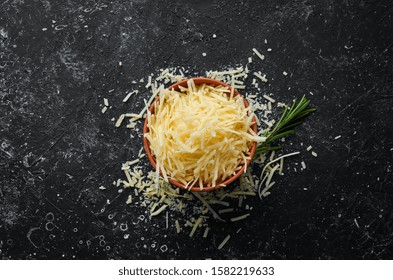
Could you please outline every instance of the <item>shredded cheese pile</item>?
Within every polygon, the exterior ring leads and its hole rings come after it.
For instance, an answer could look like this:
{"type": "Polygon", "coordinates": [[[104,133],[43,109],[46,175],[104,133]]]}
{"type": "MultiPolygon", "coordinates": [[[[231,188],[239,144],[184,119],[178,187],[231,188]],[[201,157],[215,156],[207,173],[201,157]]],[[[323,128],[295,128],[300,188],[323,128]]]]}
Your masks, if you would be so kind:
{"type": "Polygon", "coordinates": [[[196,85],[191,78],[188,82],[188,88],[180,87],[180,92],[165,90],[161,90],[159,102],[155,106],[154,114],[148,113],[148,124],[149,132],[144,135],[149,141],[151,151],[156,160],[157,170],[161,171],[165,180],[169,177],[189,187],[197,185],[202,189],[205,185],[215,187],[235,173],[250,159],[249,151],[253,141],[262,142],[265,138],[257,135],[251,128],[254,115],[250,107],[245,107],[242,96],[234,96],[228,88],[211,86],[206,84],[196,85]]]}
{"type": "MultiPolygon", "coordinates": [[[[158,176],[160,172],[145,172],[143,147],[133,155],[133,159],[124,163],[121,168],[126,177],[112,182],[119,194],[124,191],[124,202],[128,205],[139,205],[145,210],[144,215],[152,219],[164,214],[167,228],[171,225],[175,233],[186,232],[190,237],[201,236],[207,239],[211,229],[207,223],[210,218],[234,223],[241,226],[241,221],[249,218],[251,209],[246,198],[259,196],[262,200],[269,195],[273,187],[276,174],[283,175],[284,158],[296,155],[300,152],[276,156],[274,150],[270,155],[260,154],[253,162],[261,165],[262,171],[258,177],[249,167],[239,179],[239,187],[234,190],[223,188],[208,193],[184,192],[168,183],[168,176],[174,178],[168,163],[181,174],[190,176],[192,185],[194,173],[178,167],[191,166],[196,156],[202,156],[202,162],[207,168],[200,168],[198,172],[204,178],[206,170],[214,170],[217,158],[222,161],[225,157],[218,156],[233,143],[228,139],[237,139],[242,132],[247,145],[238,143],[240,148],[246,148],[231,158],[239,160],[234,170],[246,160],[250,141],[264,140],[259,138],[252,131],[244,130],[250,126],[251,115],[255,113],[258,126],[269,130],[275,122],[272,116],[273,107],[282,108],[285,104],[277,101],[260,86],[267,82],[266,74],[249,70],[253,60],[250,56],[246,65],[221,71],[208,71],[204,76],[223,81],[234,89],[239,89],[244,93],[253,110],[243,108],[243,102],[237,102],[238,97],[228,98],[233,93],[224,88],[189,85],[187,89],[183,88],[180,93],[163,90],[164,87],[192,76],[197,76],[201,73],[190,73],[188,68],[180,67],[161,69],[156,77],[152,74],[146,79],[140,79],[140,88],[125,93],[121,100],[123,103],[134,102],[143,104],[141,111],[121,114],[118,118],[111,118],[116,127],[126,127],[132,131],[131,138],[140,133],[141,122],[148,115],[150,124],[153,119],[160,128],[150,129],[150,144],[155,143],[156,159],[158,154],[164,155],[165,160],[160,159],[160,170],[164,177],[158,176]],[[226,114],[239,105],[243,116],[240,123],[231,122],[226,114]],[[156,108],[155,113],[150,115],[148,109],[158,95],[162,101],[156,108]],[[141,88],[151,90],[151,95],[148,100],[140,98],[141,88]],[[174,105],[184,110],[172,116],[172,123],[165,119],[175,110],[174,105]],[[220,104],[231,104],[218,117],[213,114],[222,109],[220,104]],[[227,130],[221,131],[222,121],[226,121],[226,127],[237,132],[233,135],[227,130]],[[165,118],[159,119],[156,114],[161,110],[165,118]],[[181,159],[168,161],[169,154],[181,159]],[[227,131],[233,138],[224,138],[227,131]],[[194,94],[203,94],[199,96],[189,95],[190,91],[194,94]],[[247,77],[252,78],[252,83],[247,82],[247,77]],[[186,98],[195,98],[193,103],[186,98]],[[244,128],[239,131],[237,125],[244,128]],[[213,100],[212,94],[218,98],[213,100]],[[249,76],[250,72],[255,77],[249,76]]],[[[221,250],[235,233],[231,231],[217,247],[221,250]]],[[[253,48],[254,55],[263,61],[264,55],[253,48]]],[[[109,107],[109,100],[104,98],[103,114],[109,107]]],[[[98,189],[109,192],[111,187],[101,185],[98,189]]],[[[205,175],[213,180],[214,171],[205,175]]],[[[223,175],[217,175],[216,183],[221,180],[223,175]]],[[[265,130],[261,130],[257,135],[262,135],[265,130]]],[[[223,163],[216,163],[219,167],[223,167],[223,163]]],[[[311,151],[312,147],[308,146],[307,151],[311,151]]],[[[235,232],[239,234],[241,227],[235,232]]],[[[318,156],[313,150],[313,156],[318,156]]],[[[131,84],[138,84],[137,80],[131,84]]],[[[127,233],[124,238],[129,238],[127,233]]],[[[218,172],[223,172],[218,168],[218,172]]]]}

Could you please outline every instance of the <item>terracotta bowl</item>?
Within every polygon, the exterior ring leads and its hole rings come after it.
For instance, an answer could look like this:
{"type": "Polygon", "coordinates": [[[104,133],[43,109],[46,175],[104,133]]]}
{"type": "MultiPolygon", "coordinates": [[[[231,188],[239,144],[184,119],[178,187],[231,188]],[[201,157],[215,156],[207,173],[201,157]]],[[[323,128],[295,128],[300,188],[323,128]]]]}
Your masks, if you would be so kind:
{"type": "MultiPolygon", "coordinates": [[[[217,183],[216,187],[208,186],[204,186],[202,190],[199,186],[190,187],[192,188],[187,187],[183,184],[172,179],[168,179],[170,183],[180,188],[197,192],[206,191],[211,191],[216,190],[222,187],[221,185],[227,186],[238,178],[244,173],[245,165],[234,174],[234,175],[228,178],[224,181],[217,183]]],[[[221,81],[213,79],[200,77],[201,78],[193,78],[195,85],[206,84],[217,86],[221,86],[228,87],[231,91],[231,87],[221,81]]],[[[147,156],[154,169],[156,169],[156,162],[151,152],[148,140],[144,136],[143,141],[147,156]]],[[[168,88],[169,90],[173,89],[179,92],[179,86],[188,87],[187,82],[189,80],[183,80],[179,82],[172,85],[168,88]]],[[[250,158],[253,158],[257,145],[255,141],[250,149],[250,158]]],[[[143,135],[149,131],[148,126],[148,119],[146,116],[143,129],[143,135]]],[[[153,115],[155,105],[159,100],[158,96],[151,105],[149,110],[153,115]]],[[[251,127],[257,134],[257,129],[256,120],[254,116],[253,123],[254,123],[251,127]]],[[[245,98],[242,97],[246,108],[250,105],[245,98]]],[[[241,95],[235,88],[234,92],[234,96],[241,95]]],[[[251,165],[250,164],[251,160],[247,160],[247,166],[251,165]]]]}

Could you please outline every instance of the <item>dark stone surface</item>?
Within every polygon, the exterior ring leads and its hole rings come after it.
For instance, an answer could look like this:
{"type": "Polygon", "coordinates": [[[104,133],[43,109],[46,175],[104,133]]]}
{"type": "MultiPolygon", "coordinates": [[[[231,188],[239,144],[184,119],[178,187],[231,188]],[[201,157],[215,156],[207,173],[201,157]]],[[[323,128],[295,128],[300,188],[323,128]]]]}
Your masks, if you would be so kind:
{"type": "MultiPolygon", "coordinates": [[[[392,18],[393,6],[391,1],[281,1],[152,1],[137,0],[90,1],[2,0],[0,7],[0,257],[16,259],[35,258],[119,259],[220,258],[284,259],[392,259],[393,223],[392,205],[393,103],[392,18]],[[166,228],[164,218],[136,223],[145,209],[124,204],[128,192],[118,194],[114,191],[99,192],[96,188],[121,176],[120,165],[141,148],[140,138],[131,139],[128,130],[114,128],[110,118],[131,109],[136,111],[143,107],[143,98],[125,105],[121,101],[127,91],[138,87],[130,83],[168,66],[185,66],[202,75],[206,70],[226,68],[247,62],[253,46],[267,54],[264,62],[255,60],[254,66],[266,73],[270,82],[263,90],[288,103],[299,94],[312,92],[312,103],[320,110],[298,130],[285,151],[303,150],[300,157],[287,161],[290,169],[278,180],[272,195],[262,202],[256,199],[246,201],[253,209],[251,217],[234,228],[233,224],[210,221],[212,229],[209,240],[202,240],[200,233],[193,239],[166,228]],[[103,96],[109,98],[112,108],[104,115],[100,113],[103,96]],[[216,248],[228,232],[232,235],[230,242],[220,252],[216,248]],[[303,159],[308,167],[302,172],[292,170],[303,159]],[[319,157],[314,159],[304,148],[311,144],[319,157]],[[122,223],[129,225],[126,231],[119,229],[122,223]],[[165,253],[159,250],[164,244],[169,248],[165,253]],[[282,75],[283,70],[291,74],[287,78],[282,75]],[[267,46],[274,50],[266,53],[267,46]]],[[[146,90],[141,92],[142,97],[149,97],[146,90]]]]}

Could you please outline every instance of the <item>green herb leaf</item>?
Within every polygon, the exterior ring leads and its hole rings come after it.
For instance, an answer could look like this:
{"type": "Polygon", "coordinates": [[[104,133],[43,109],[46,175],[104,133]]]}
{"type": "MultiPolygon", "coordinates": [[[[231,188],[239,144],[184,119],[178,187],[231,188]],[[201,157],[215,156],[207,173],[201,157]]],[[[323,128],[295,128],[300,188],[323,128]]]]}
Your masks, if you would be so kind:
{"type": "Polygon", "coordinates": [[[267,131],[264,135],[266,137],[266,141],[257,146],[255,156],[274,150],[278,150],[282,148],[281,146],[271,146],[270,143],[285,137],[296,132],[292,129],[303,121],[303,118],[316,111],[316,108],[308,108],[310,101],[304,95],[297,104],[295,98],[294,102],[291,107],[286,106],[279,120],[275,126],[271,131],[267,131]]]}

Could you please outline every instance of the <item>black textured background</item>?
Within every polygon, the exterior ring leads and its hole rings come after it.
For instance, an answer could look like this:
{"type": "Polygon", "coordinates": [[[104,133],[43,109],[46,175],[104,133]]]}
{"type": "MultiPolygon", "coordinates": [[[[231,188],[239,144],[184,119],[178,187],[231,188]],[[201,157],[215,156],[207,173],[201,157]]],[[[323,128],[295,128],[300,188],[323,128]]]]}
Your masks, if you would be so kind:
{"type": "MultiPolygon", "coordinates": [[[[393,1],[149,1],[139,0],[93,1],[1,0],[0,7],[0,254],[4,259],[47,258],[106,259],[235,258],[282,259],[392,259],[393,221],[392,207],[393,101],[392,89],[393,1]],[[288,102],[300,94],[312,92],[311,100],[319,111],[302,126],[288,144],[286,151],[302,150],[301,156],[288,160],[287,176],[280,177],[272,194],[262,202],[255,198],[246,202],[254,208],[248,220],[236,225],[210,221],[212,230],[207,240],[202,240],[200,232],[195,239],[188,238],[187,233],[176,234],[173,227],[166,229],[163,217],[138,223],[138,218],[146,210],[125,204],[128,192],[120,194],[110,190],[103,192],[97,190],[98,186],[110,183],[122,175],[120,165],[141,147],[140,138],[130,139],[130,132],[124,129],[115,129],[110,119],[126,111],[138,111],[143,105],[143,98],[125,105],[121,101],[127,91],[136,88],[131,82],[167,66],[183,66],[193,69],[202,76],[205,70],[226,68],[246,63],[254,46],[267,55],[264,62],[255,59],[254,67],[267,74],[270,82],[263,89],[281,101],[288,102]],[[105,115],[101,114],[102,97],[108,97],[112,107],[105,115]],[[221,251],[215,249],[229,231],[233,237],[221,251]],[[304,149],[311,144],[319,156],[315,159],[304,149]],[[308,167],[295,173],[293,169],[303,159],[308,167]],[[128,224],[126,232],[120,229],[121,224],[128,224]],[[168,251],[161,250],[166,244],[168,251]]],[[[146,89],[140,94],[148,98],[146,89]]]]}

